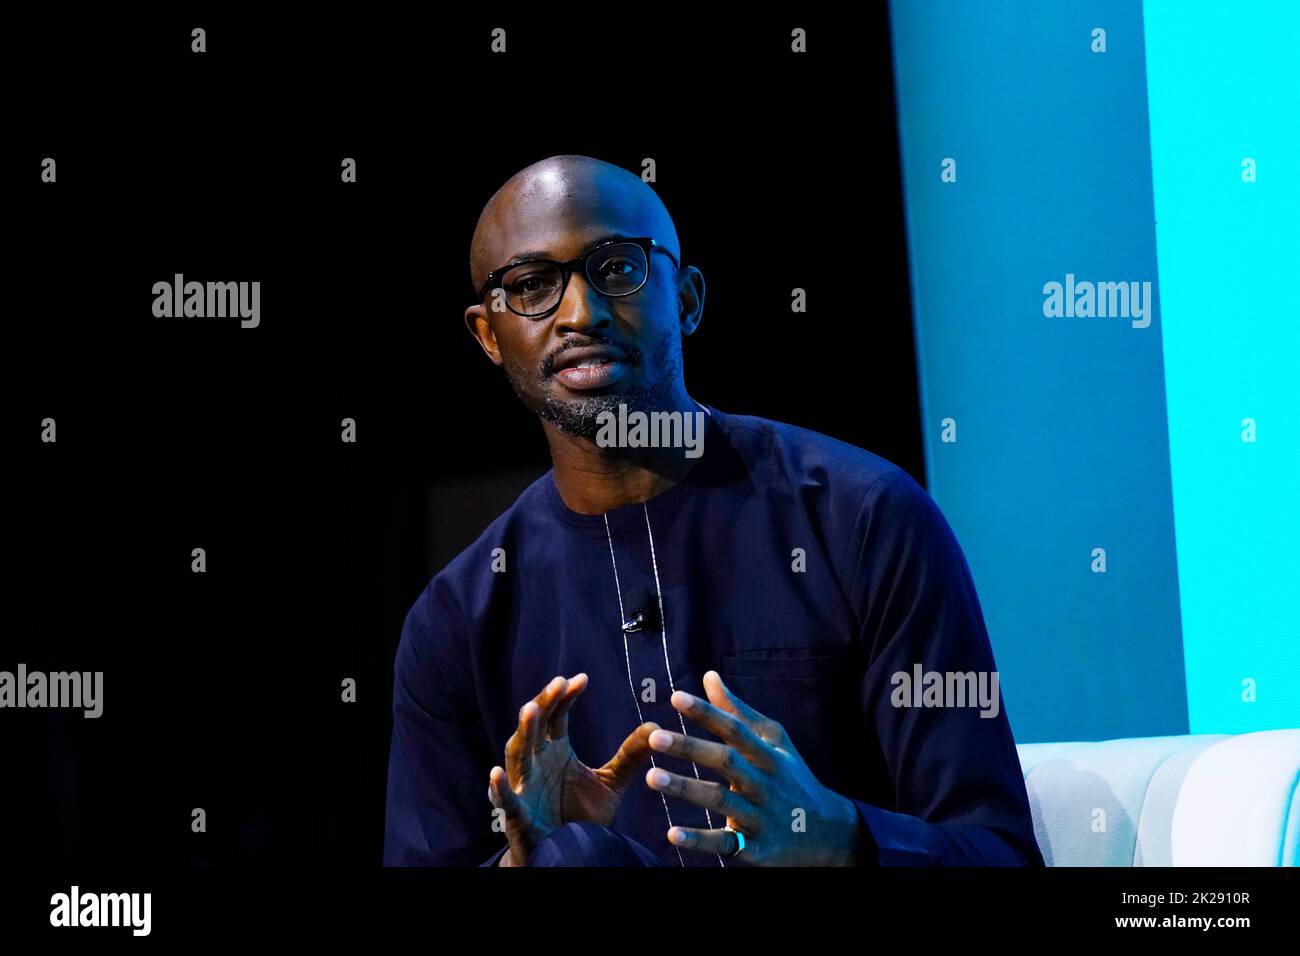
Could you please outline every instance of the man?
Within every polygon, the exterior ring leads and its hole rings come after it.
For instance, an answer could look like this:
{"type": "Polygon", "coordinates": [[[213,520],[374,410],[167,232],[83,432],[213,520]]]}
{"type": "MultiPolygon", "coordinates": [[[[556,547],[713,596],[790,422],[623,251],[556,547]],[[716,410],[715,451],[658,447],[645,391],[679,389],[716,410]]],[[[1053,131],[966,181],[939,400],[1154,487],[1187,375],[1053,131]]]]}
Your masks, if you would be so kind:
{"type": "Polygon", "coordinates": [[[903,470],[872,454],[807,430],[699,405],[685,390],[681,342],[701,320],[706,286],[698,268],[682,264],[674,224],[656,194],[637,176],[586,156],[557,156],[527,167],[502,186],[482,211],[471,247],[471,274],[480,299],[464,313],[470,332],[545,430],[554,466],[427,585],[406,618],[396,658],[385,853],[389,865],[1043,865],[976,591],[960,548],[935,503],[903,470]],[[929,671],[993,685],[982,706],[903,686],[929,671]],[[614,424],[639,413],[676,426],[661,443],[614,424]]]}

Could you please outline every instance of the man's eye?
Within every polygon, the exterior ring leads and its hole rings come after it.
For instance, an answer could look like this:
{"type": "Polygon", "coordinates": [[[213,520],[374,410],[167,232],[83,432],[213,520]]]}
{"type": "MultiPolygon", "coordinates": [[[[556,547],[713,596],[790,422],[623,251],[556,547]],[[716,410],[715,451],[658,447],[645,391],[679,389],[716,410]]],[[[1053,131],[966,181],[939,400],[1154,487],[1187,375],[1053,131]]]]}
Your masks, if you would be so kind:
{"type": "Polygon", "coordinates": [[[629,259],[614,259],[603,264],[600,271],[602,275],[611,276],[628,275],[636,270],[636,266],[629,259]],[[624,271],[618,271],[624,267],[624,271]]]}
{"type": "Polygon", "coordinates": [[[522,293],[537,292],[544,288],[547,283],[547,277],[537,272],[515,277],[510,280],[509,287],[510,291],[522,293]]]}

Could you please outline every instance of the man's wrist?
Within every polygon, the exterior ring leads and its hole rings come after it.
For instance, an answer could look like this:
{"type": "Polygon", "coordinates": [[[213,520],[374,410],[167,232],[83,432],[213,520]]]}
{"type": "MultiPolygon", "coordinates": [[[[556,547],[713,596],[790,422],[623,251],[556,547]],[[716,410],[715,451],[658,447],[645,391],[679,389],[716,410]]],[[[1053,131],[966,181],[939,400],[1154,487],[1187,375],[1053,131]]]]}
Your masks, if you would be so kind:
{"type": "Polygon", "coordinates": [[[837,851],[832,865],[845,866],[866,866],[870,861],[869,846],[872,839],[869,829],[859,813],[856,802],[836,793],[841,809],[843,839],[837,841],[837,851]]]}
{"type": "MultiPolygon", "coordinates": [[[[544,829],[534,828],[523,835],[524,844],[531,848],[528,852],[535,848],[556,827],[548,827],[544,829]]],[[[527,866],[526,857],[524,862],[516,862],[513,857],[514,850],[512,845],[508,845],[506,852],[498,862],[497,866],[527,866]]]]}

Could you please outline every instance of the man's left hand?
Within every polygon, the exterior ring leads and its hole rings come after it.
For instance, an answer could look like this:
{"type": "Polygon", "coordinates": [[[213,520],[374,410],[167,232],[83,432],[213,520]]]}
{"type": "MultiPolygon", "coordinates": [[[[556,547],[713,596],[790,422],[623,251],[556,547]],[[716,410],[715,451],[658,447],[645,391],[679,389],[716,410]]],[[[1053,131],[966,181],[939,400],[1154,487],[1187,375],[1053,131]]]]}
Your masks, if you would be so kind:
{"type": "MultiPolygon", "coordinates": [[[[727,825],[744,833],[745,845],[740,857],[749,864],[803,866],[858,866],[859,820],[853,801],[822,786],[797,752],[782,724],[761,714],[732,694],[715,671],[708,671],[703,680],[708,700],[677,690],[670,702],[684,717],[702,725],[722,742],[712,742],[661,729],[649,736],[651,749],[710,767],[731,783],[729,788],[720,783],[685,777],[657,767],[646,773],[647,786],[668,796],[679,797],[726,818],[727,825]]],[[[737,835],[726,830],[672,826],[668,832],[669,842],[679,847],[729,857],[738,847],[737,835]]]]}

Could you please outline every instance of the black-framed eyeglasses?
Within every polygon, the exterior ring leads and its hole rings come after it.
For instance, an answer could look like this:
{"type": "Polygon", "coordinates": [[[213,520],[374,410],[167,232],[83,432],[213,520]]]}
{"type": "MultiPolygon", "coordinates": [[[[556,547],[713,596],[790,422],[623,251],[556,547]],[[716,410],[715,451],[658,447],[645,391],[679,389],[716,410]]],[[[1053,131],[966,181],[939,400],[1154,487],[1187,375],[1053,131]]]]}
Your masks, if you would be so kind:
{"type": "Polygon", "coordinates": [[[676,268],[680,268],[676,257],[651,237],[609,239],[568,262],[539,258],[508,265],[490,273],[478,295],[481,302],[490,290],[499,286],[503,291],[503,299],[511,312],[527,318],[539,318],[552,312],[562,300],[573,270],[583,268],[588,281],[599,293],[608,297],[624,297],[639,291],[649,279],[649,253],[656,249],[669,256],[676,268]]]}

